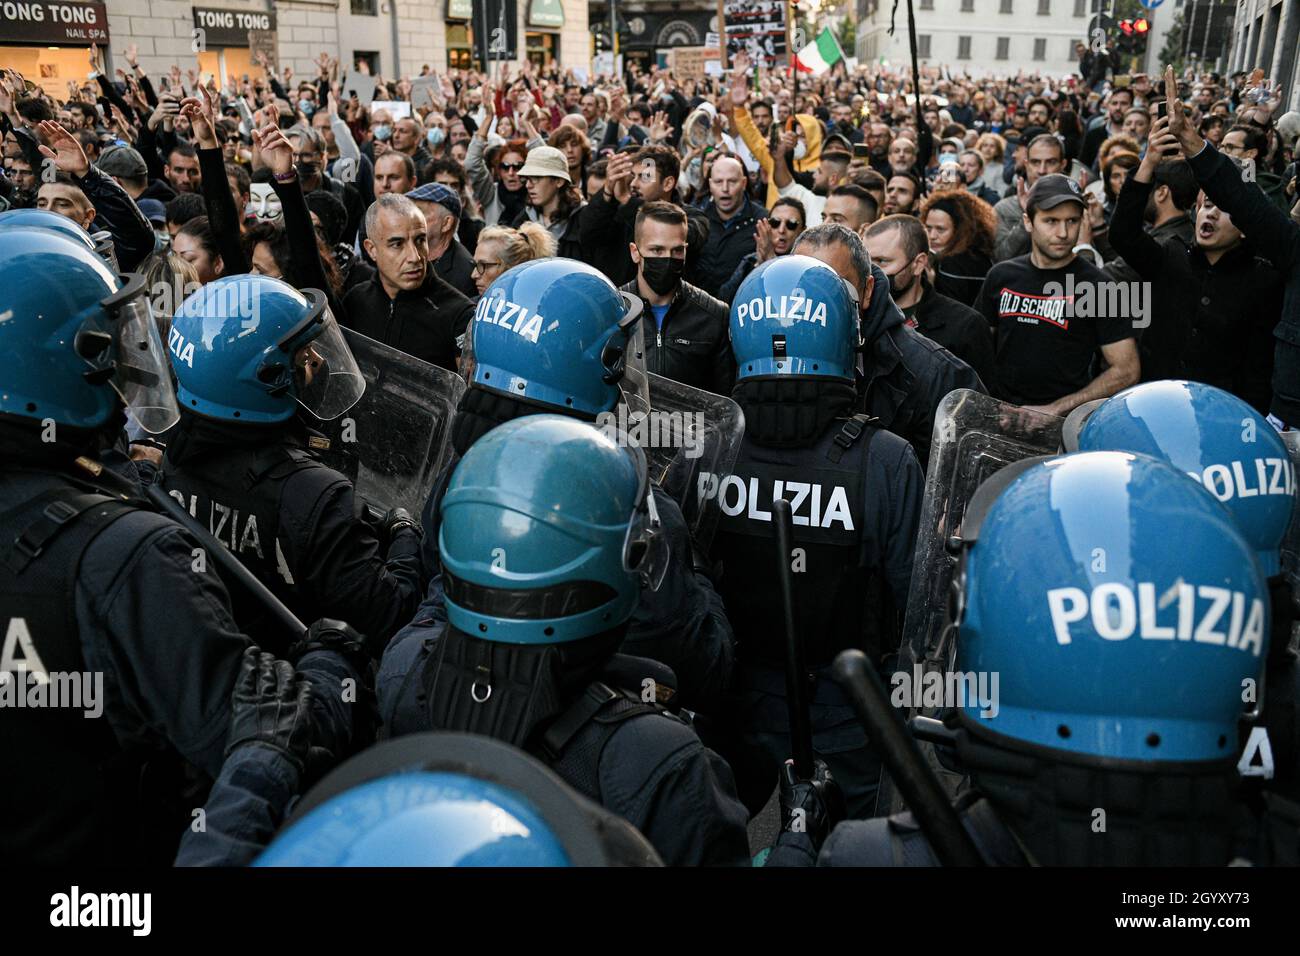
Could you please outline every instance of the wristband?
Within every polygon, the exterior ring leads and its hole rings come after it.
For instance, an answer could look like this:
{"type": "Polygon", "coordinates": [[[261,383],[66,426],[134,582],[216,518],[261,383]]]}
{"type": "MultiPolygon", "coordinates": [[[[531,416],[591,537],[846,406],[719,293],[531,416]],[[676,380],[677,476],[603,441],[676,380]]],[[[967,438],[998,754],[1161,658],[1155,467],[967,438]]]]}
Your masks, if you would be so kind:
{"type": "Polygon", "coordinates": [[[279,183],[288,183],[293,181],[298,178],[298,173],[295,165],[291,165],[290,169],[284,173],[273,173],[274,180],[279,183]]]}

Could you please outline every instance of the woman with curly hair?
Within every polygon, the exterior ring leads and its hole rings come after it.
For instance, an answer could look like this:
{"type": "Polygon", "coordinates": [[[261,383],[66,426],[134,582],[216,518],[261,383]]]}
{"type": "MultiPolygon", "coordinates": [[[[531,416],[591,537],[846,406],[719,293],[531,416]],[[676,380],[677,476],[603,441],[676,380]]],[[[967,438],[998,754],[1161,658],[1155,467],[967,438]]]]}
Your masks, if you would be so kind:
{"type": "Polygon", "coordinates": [[[969,192],[951,191],[932,194],[922,202],[918,216],[927,233],[935,268],[935,287],[940,293],[971,306],[979,293],[985,276],[992,266],[996,226],[996,214],[990,205],[969,192]]]}

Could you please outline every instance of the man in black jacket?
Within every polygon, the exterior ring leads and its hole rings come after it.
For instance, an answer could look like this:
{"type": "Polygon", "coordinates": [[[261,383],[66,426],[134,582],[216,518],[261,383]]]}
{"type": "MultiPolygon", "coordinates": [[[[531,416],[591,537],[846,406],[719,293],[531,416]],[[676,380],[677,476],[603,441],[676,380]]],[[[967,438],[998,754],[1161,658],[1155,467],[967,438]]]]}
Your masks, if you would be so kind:
{"type": "Polygon", "coordinates": [[[599,268],[618,286],[635,278],[638,270],[627,250],[635,242],[634,227],[638,212],[644,203],[665,201],[682,207],[687,215],[688,233],[685,278],[689,281],[696,281],[700,258],[709,234],[709,225],[704,213],[696,207],[683,207],[676,194],[681,162],[676,152],[667,146],[644,146],[633,154],[619,153],[610,158],[607,165],[605,187],[594,195],[580,214],[580,232],[584,259],[599,268]]]}
{"type": "Polygon", "coordinates": [[[1181,149],[1208,198],[1235,220],[1268,255],[1283,277],[1283,305],[1275,331],[1274,356],[1270,418],[1277,427],[1300,425],[1300,227],[1277,208],[1257,186],[1244,180],[1239,169],[1200,136],[1186,116],[1182,102],[1177,98],[1174,77],[1166,72],[1166,91],[1169,108],[1169,130],[1178,138],[1181,149]]]}
{"type": "Polygon", "coordinates": [[[635,240],[629,251],[638,268],[636,278],[621,289],[639,296],[645,305],[642,317],[645,328],[647,370],[701,389],[729,396],[734,385],[736,369],[730,346],[728,329],[729,311],[726,304],[682,279],[688,236],[687,214],[679,207],[669,202],[653,202],[642,205],[635,219],[635,240]]]}
{"type": "Polygon", "coordinates": [[[891,298],[904,314],[905,324],[947,349],[972,368],[984,382],[989,381],[994,362],[993,343],[987,324],[978,312],[958,301],[937,292],[929,282],[927,271],[930,259],[928,236],[920,221],[913,216],[892,215],[869,226],[863,238],[872,260],[888,277],[891,298]]]}
{"type": "Polygon", "coordinates": [[[427,259],[428,250],[425,217],[408,197],[390,193],[379,197],[366,213],[366,248],[377,264],[376,277],[351,289],[344,301],[349,327],[376,340],[448,370],[455,371],[458,354],[457,337],[462,335],[474,310],[470,300],[439,278],[427,259]]]}
{"type": "Polygon", "coordinates": [[[1203,196],[1196,210],[1195,245],[1190,248],[1175,240],[1161,244],[1142,229],[1142,215],[1152,193],[1156,168],[1161,161],[1161,148],[1174,149],[1176,141],[1167,131],[1167,120],[1157,119],[1147,153],[1138,168],[1130,173],[1119,195],[1111,225],[1111,244],[1152,288],[1149,301],[1151,326],[1143,332],[1140,345],[1143,381],[1171,378],[1186,378],[1220,387],[1244,399],[1263,414],[1268,414],[1272,394],[1270,384],[1273,362],[1273,332],[1281,311],[1283,276],[1258,254],[1262,251],[1240,231],[1228,213],[1203,196]]]}
{"type": "MultiPolygon", "coordinates": [[[[1185,247],[1195,246],[1195,218],[1199,188],[1189,165],[1180,159],[1165,159],[1157,155],[1155,166],[1149,181],[1153,186],[1149,193],[1143,217],[1147,234],[1161,245],[1173,241],[1185,247]]],[[[1117,256],[1106,263],[1104,270],[1110,277],[1118,281],[1139,281],[1140,274],[1121,257],[1117,256]]]]}
{"type": "Polygon", "coordinates": [[[938,405],[949,392],[962,387],[985,393],[984,383],[972,368],[944,348],[907,326],[903,314],[888,295],[889,281],[882,269],[872,262],[860,237],[842,225],[826,223],[803,232],[793,251],[822,260],[855,285],[862,305],[861,319],[863,339],[862,369],[864,376],[861,410],[880,420],[878,424],[910,442],[923,468],[927,467],[935,415],[938,405]]]}
{"type": "Polygon", "coordinates": [[[709,178],[710,199],[701,207],[709,223],[709,233],[702,252],[697,284],[705,291],[716,296],[744,257],[756,249],[755,229],[758,219],[766,217],[767,210],[745,196],[747,181],[743,165],[734,157],[724,156],[714,162],[709,178]]]}

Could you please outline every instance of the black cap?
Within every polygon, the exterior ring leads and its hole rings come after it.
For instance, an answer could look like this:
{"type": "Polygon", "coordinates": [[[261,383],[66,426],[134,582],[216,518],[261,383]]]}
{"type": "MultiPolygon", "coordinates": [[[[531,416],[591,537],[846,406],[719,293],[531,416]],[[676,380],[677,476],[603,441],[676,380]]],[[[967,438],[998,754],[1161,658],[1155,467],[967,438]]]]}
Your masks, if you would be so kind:
{"type": "Polygon", "coordinates": [[[1086,200],[1080,186],[1072,179],[1062,174],[1045,174],[1037,180],[1029,192],[1026,205],[1027,212],[1031,213],[1037,209],[1048,210],[1066,202],[1075,202],[1086,208],[1086,200]]]}

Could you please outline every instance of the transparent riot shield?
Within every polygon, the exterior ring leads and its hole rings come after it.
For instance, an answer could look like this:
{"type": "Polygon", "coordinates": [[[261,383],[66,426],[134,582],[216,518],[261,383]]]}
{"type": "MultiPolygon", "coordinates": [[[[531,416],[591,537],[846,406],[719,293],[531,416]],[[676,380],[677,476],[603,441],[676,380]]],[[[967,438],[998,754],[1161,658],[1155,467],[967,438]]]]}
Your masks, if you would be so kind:
{"type": "MultiPolygon", "coordinates": [[[[903,635],[895,671],[910,677],[918,667],[921,675],[931,671],[947,672],[955,665],[955,630],[946,627],[951,590],[960,558],[949,547],[949,540],[958,534],[966,508],[979,486],[1002,468],[1029,457],[1057,454],[1061,446],[1063,419],[1030,411],[970,390],[960,389],[947,394],[936,414],[903,635]]],[[[963,778],[939,760],[932,744],[919,744],[945,785],[955,793],[963,778]]],[[[877,812],[895,812],[902,809],[901,798],[886,778],[882,783],[877,812]]],[[[937,717],[937,709],[914,706],[908,717],[937,717]]]]}
{"type": "Polygon", "coordinates": [[[404,507],[417,517],[450,453],[450,425],[465,384],[459,376],[378,342],[347,328],[343,333],[367,384],[362,398],[341,417],[316,426],[330,441],[329,449],[318,452],[323,462],[348,477],[371,510],[381,514],[394,507],[404,507]]]}
{"type": "Polygon", "coordinates": [[[730,398],[701,390],[650,372],[649,377],[651,412],[639,427],[622,408],[619,413],[628,423],[617,422],[646,452],[651,476],[679,504],[694,539],[700,547],[708,549],[720,514],[716,493],[721,481],[732,472],[744,433],[744,416],[739,406],[730,398]]]}
{"type": "MultiPolygon", "coordinates": [[[[1294,504],[1290,525],[1282,543],[1281,556],[1283,571],[1289,582],[1296,602],[1300,605],[1300,499],[1294,504]]],[[[1292,430],[1281,434],[1294,467],[1300,474],[1300,431],[1292,430]]]]}

